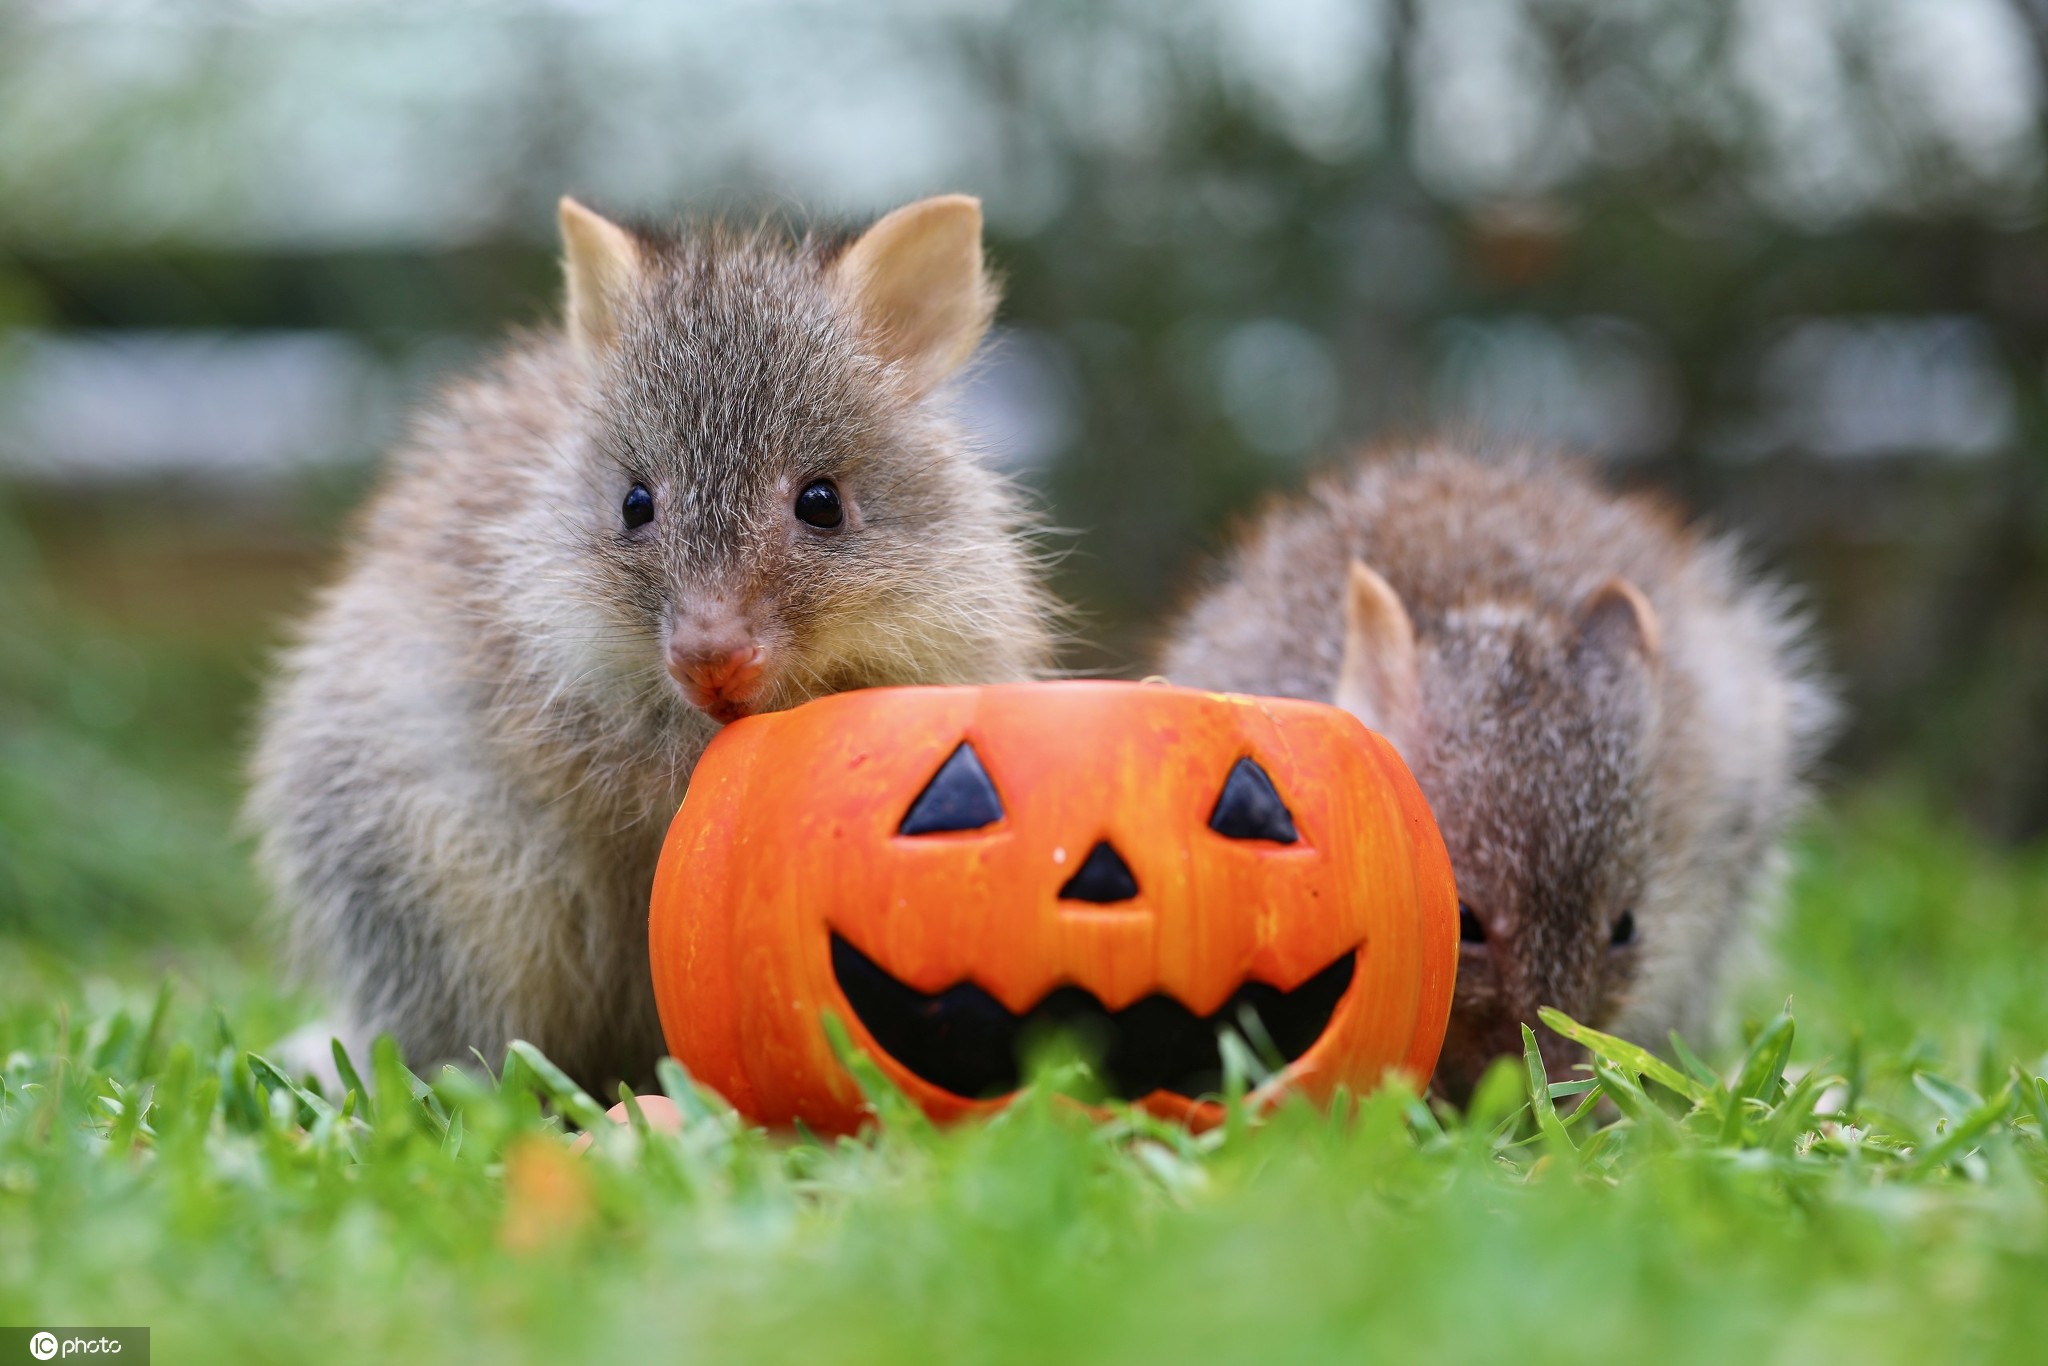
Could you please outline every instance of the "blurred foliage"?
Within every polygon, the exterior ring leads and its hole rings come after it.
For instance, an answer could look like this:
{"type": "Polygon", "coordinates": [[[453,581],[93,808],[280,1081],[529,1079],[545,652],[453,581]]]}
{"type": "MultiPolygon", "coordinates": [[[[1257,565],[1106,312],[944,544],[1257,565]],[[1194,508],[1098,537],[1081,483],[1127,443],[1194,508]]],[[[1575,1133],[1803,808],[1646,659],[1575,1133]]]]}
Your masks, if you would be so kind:
{"type": "MultiPolygon", "coordinates": [[[[1136,672],[1158,624],[1236,517],[1350,447],[1432,429],[1583,450],[1609,461],[1621,483],[1666,489],[1751,541],[1761,562],[1809,589],[1856,721],[1836,756],[1843,777],[1905,771],[2001,835],[2048,831],[2048,530],[2048,253],[2043,253],[2042,67],[2048,8],[2035,0],[1730,6],[1691,0],[1418,5],[1030,5],[822,13],[786,6],[670,12],[619,0],[574,13],[520,7],[409,19],[337,7],[236,23],[157,14],[154,48],[113,20],[12,15],[0,100],[31,133],[0,161],[0,322],[66,330],[314,331],[347,335],[394,369],[400,401],[512,325],[544,320],[554,292],[546,206],[565,188],[623,210],[756,213],[844,204],[851,186],[894,196],[911,166],[984,194],[1008,291],[1009,348],[1034,376],[1020,397],[1052,441],[1028,475],[1072,536],[1060,579],[1087,623],[1076,667],[1136,672]],[[838,143],[790,73],[847,93],[838,143]],[[634,121],[697,132],[655,157],[634,121]],[[438,79],[455,51],[473,53],[468,87],[438,79]]],[[[393,431],[390,403],[363,407],[347,446],[365,457],[393,431]]],[[[261,517],[209,521],[206,534],[269,533],[261,517]]],[[[316,574],[324,541],[304,536],[292,573],[316,574]]],[[[102,493],[154,506],[157,486],[102,493]]]]}
{"type": "MultiPolygon", "coordinates": [[[[0,938],[26,938],[80,951],[235,934],[251,923],[257,898],[246,855],[231,833],[239,779],[237,760],[263,623],[231,620],[225,630],[196,631],[189,617],[165,618],[150,606],[119,616],[61,593],[19,507],[0,502],[0,938]]],[[[178,592],[176,583],[158,579],[150,584],[156,604],[178,592]]],[[[128,527],[131,548],[142,531],[128,527]]]]}
{"type": "MultiPolygon", "coordinates": [[[[1643,136],[1648,149],[1589,157],[1578,173],[1525,195],[1455,197],[1432,185],[1415,127],[1426,6],[1394,8],[1385,81],[1370,99],[1386,134],[1335,154],[1302,142],[1208,67],[1179,65],[1176,117],[1134,156],[1069,144],[1066,210],[1028,240],[1007,244],[1013,316],[1070,339],[1084,416],[1073,452],[1048,477],[1059,517],[1084,528],[1070,578],[1122,662],[1171,600],[1193,557],[1265,487],[1301,476],[1248,442],[1209,361],[1216,340],[1247,319],[1284,319],[1325,343],[1342,388],[1338,435],[1382,441],[1442,421],[1504,440],[1592,442],[1624,483],[1672,490],[1720,524],[1741,528],[1765,562],[1810,591],[1856,719],[1838,759],[1853,774],[1908,764],[1993,828],[2018,836],[2048,829],[2048,591],[2048,283],[2038,176],[1971,186],[1962,159],[1930,147],[1913,109],[1847,56],[1852,114],[1904,189],[1897,200],[1793,222],[1756,187],[1771,151],[1755,124],[1695,117],[1717,99],[1731,102],[1733,6],[1528,4],[1543,64],[1560,86],[1526,139],[1537,149],[1565,140],[1614,77],[1637,83],[1649,128],[1614,129],[1613,142],[1643,136]],[[2012,398],[2012,425],[2000,449],[1985,456],[1847,460],[1791,442],[1764,455],[1740,452],[1741,441],[1811,395],[1773,388],[1772,345],[1804,319],[1968,318],[1983,326],[2012,398]],[[1659,409],[1642,430],[1581,429],[1520,396],[1440,392],[1462,326],[1502,322],[1552,339],[1592,325],[1620,328],[1653,360],[1659,409]],[[1677,74],[1654,59],[1672,41],[1696,43],[1696,63],[1677,74]]],[[[985,57],[997,85],[1063,22],[1035,11],[985,57]]],[[[2043,47],[2044,11],[2012,11],[2043,47]]],[[[1872,375],[1855,402],[1881,406],[1885,383],[1872,375]]],[[[1048,109],[1024,107],[1024,124],[1060,123],[1048,109]]]]}
{"type": "Polygon", "coordinates": [[[1882,791],[1862,797],[1846,810],[1822,814],[1800,845],[1786,914],[1769,938],[1778,968],[1757,977],[1747,1005],[1759,1018],[1793,990],[1803,1019],[1845,1034],[1853,1030],[1874,1047],[1932,1056],[1943,1052],[2002,1057],[2048,1044],[2048,845],[1989,856],[1979,840],[1951,816],[1941,817],[1900,791],[1882,791]]]}

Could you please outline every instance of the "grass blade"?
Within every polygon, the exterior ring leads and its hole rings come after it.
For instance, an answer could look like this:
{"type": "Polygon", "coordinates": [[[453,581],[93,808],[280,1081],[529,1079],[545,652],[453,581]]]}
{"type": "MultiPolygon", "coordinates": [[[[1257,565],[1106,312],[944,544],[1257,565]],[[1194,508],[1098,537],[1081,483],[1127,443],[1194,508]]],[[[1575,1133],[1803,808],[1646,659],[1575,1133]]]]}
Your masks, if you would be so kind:
{"type": "Polygon", "coordinates": [[[300,1108],[300,1123],[309,1126],[321,1119],[333,1117],[337,1114],[332,1105],[294,1082],[277,1066],[261,1055],[251,1052],[246,1055],[248,1064],[259,1083],[271,1090],[289,1094],[296,1098],[300,1108]]]}
{"type": "Polygon", "coordinates": [[[367,1101],[371,1094],[352,1062],[348,1052],[339,1037],[331,1037],[330,1048],[338,1078],[345,1091],[354,1090],[367,1101]]]}
{"type": "Polygon", "coordinates": [[[1528,1110],[1526,1074],[1510,1056],[1494,1059],[1482,1075],[1466,1106],[1466,1126],[1485,1148],[1490,1148],[1519,1125],[1520,1118],[1528,1110]]]}
{"type": "Polygon", "coordinates": [[[2048,1144],[2048,1081],[2040,1078],[2029,1078],[2022,1074],[2015,1077],[2015,1087],[2024,1099],[2035,1120],[2038,1137],[2044,1144],[2048,1144]]]}
{"type": "Polygon", "coordinates": [[[508,1050],[516,1056],[560,1112],[581,1129],[592,1130],[608,1122],[603,1108],[538,1048],[525,1040],[514,1040],[508,1050]]]}
{"type": "Polygon", "coordinates": [[[687,1128],[720,1118],[723,1112],[707,1102],[705,1090],[698,1085],[683,1066],[672,1057],[665,1056],[656,1063],[656,1075],[662,1091],[683,1116],[687,1128]]]}
{"type": "Polygon", "coordinates": [[[1533,1030],[1525,1024],[1521,1026],[1524,1042],[1524,1056],[1528,1079],[1529,1095],[1539,1129],[1551,1151],[1576,1161],[1578,1149],[1556,1112],[1550,1093],[1547,1073],[1533,1030]]]}
{"type": "Polygon", "coordinates": [[[1561,1121],[1568,1132],[1582,1119],[1593,1113],[1597,1108],[1605,1093],[1597,1080],[1590,1081],[1590,1088],[1582,1093],[1583,1099],[1569,1114],[1562,1116],[1561,1121]]]}
{"type": "Polygon", "coordinates": [[[1710,1066],[1697,1056],[1676,1031],[1672,1031],[1667,1035],[1674,1055],[1685,1071],[1700,1081],[1709,1089],[1720,1085],[1720,1077],[1710,1066]]]}
{"type": "Polygon", "coordinates": [[[1538,1012],[1542,1022],[1560,1035],[1584,1046],[1595,1056],[1626,1072],[1653,1080],[1663,1087],[1696,1103],[1705,1103],[1712,1094],[1710,1086],[1680,1071],[1642,1047],[1582,1025],[1557,1010],[1546,1007],[1538,1012]]]}
{"type": "Polygon", "coordinates": [[[1746,1056],[1732,1088],[1732,1092],[1738,1099],[1771,1101],[1776,1088],[1782,1083],[1795,1035],[1795,1028],[1788,1001],[1787,1006],[1760,1031],[1746,1056]]]}
{"type": "Polygon", "coordinates": [[[443,1140],[442,1150],[446,1156],[452,1159],[459,1157],[462,1149],[465,1132],[464,1120],[461,1112],[457,1111],[453,1116],[443,1140]]]}
{"type": "Polygon", "coordinates": [[[1794,1027],[1788,1004],[1756,1036],[1730,1089],[1722,1120],[1721,1141],[1729,1145],[1739,1145],[1752,1102],[1767,1106],[1775,1101],[1794,1039],[1794,1027]]]}
{"type": "Polygon", "coordinates": [[[1951,1125],[1948,1132],[1930,1147],[1916,1152],[1908,1165],[1917,1172],[1930,1172],[1963,1155],[1988,1133],[2004,1121],[2012,1111],[2014,1098],[2011,1087],[2007,1087],[1994,1097],[1951,1125]]]}
{"type": "Polygon", "coordinates": [[[1841,1079],[1833,1074],[1824,1074],[1816,1067],[1805,1074],[1773,1112],[1758,1145],[1769,1151],[1789,1152],[1798,1138],[1808,1127],[1821,1094],[1830,1086],[1835,1084],[1841,1079]]]}
{"type": "Polygon", "coordinates": [[[388,1034],[377,1037],[372,1046],[372,1072],[376,1079],[373,1128],[381,1138],[396,1141],[401,1139],[421,1121],[437,1140],[445,1137],[448,1124],[447,1114],[424,1081],[406,1067],[395,1039],[388,1034]]]}
{"type": "Polygon", "coordinates": [[[1916,1070],[1912,1078],[1915,1088],[1932,1101],[1945,1117],[1953,1120],[1976,1113],[1985,1103],[1985,1099],[1973,1091],[1936,1074],[1916,1070]]]}
{"type": "Polygon", "coordinates": [[[1671,1146],[1678,1139],[1679,1131],[1675,1121],[1623,1070],[1596,1056],[1593,1063],[1596,1077],[1601,1083],[1603,1092],[1613,1100],[1617,1109],[1640,1130],[1659,1146],[1671,1146]]]}
{"type": "Polygon", "coordinates": [[[135,1046],[134,1059],[135,1076],[145,1078],[154,1075],[156,1064],[156,1053],[160,1047],[173,993],[172,983],[167,979],[160,987],[149,1020],[135,1046]]]}
{"type": "Polygon", "coordinates": [[[902,1092],[875,1059],[854,1043],[838,1013],[827,1010],[822,1016],[822,1024],[830,1045],[839,1062],[852,1076],[876,1119],[884,1129],[899,1129],[911,1132],[924,1132],[932,1127],[922,1110],[902,1092]]]}

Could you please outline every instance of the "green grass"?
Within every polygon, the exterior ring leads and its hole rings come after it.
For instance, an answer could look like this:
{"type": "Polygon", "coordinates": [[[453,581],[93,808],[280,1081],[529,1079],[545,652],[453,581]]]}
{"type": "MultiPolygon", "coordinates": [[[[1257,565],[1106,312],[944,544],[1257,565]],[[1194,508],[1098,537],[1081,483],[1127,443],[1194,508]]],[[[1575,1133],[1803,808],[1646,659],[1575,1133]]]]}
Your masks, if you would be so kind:
{"type": "Polygon", "coordinates": [[[610,1130],[588,1157],[569,1154],[563,1119],[592,1105],[518,1060],[492,1080],[451,1072],[416,1080],[381,1053],[352,1097],[312,1097],[265,1073],[259,1054],[311,1009],[278,985],[231,820],[235,719],[247,705],[247,641],[218,656],[126,638],[108,650],[109,626],[0,575],[0,1324],[148,1324],[160,1361],[681,1360],[1769,1361],[2038,1359],[2048,1312],[2048,851],[1997,851],[1900,792],[1844,798],[1808,832],[1774,953],[1741,1000],[1750,1024],[1691,1073],[1605,1047],[1604,1101],[1515,1061],[1496,1070],[1465,1117],[1385,1092],[1340,1119],[1292,1108],[1197,1139],[1129,1116],[1093,1125],[1050,1097],[1075,1078],[1056,1067],[999,1122],[939,1133],[878,1092],[883,1124],[863,1141],[829,1145],[750,1132],[676,1076],[668,1086],[696,1115],[679,1138],[610,1130]]]}
{"type": "Polygon", "coordinates": [[[1801,993],[1800,1031],[1779,1015],[1699,1076],[1611,1051],[1604,1107],[1505,1065],[1463,1119],[1396,1093],[1373,1097],[1348,1121],[1293,1108],[1198,1140],[1130,1117],[1095,1126],[1049,1100],[1057,1073],[998,1124],[936,1133],[880,1094],[885,1123],[866,1141],[828,1146],[753,1133],[677,1080],[673,1094],[699,1112],[679,1139],[612,1132],[588,1158],[569,1157],[561,1119],[592,1104],[513,1061],[499,1084],[452,1072],[417,1082],[384,1054],[342,1110],[271,1079],[244,1045],[273,1039],[302,1009],[230,953],[197,945],[173,958],[183,976],[159,994],[131,957],[81,975],[74,955],[43,950],[0,971],[0,1322],[149,1323],[163,1360],[613,1359],[650,1351],[696,1359],[1232,1360],[1729,1358],[2025,1359],[2048,1334],[2048,1059],[2048,872],[2039,858],[1998,855],[1892,801],[1826,822],[1808,843],[1773,985],[1801,993]]]}

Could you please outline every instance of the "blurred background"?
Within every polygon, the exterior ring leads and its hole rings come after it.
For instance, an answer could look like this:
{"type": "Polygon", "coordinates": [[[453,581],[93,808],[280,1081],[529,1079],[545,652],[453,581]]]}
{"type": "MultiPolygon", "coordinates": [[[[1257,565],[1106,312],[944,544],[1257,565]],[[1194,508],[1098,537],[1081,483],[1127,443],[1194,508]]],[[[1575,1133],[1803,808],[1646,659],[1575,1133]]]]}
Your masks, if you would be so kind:
{"type": "Polygon", "coordinates": [[[2048,0],[1109,0],[1089,3],[375,3],[370,0],[0,0],[0,931],[52,943],[233,919],[257,902],[230,824],[255,682],[286,621],[332,564],[338,534],[409,403],[555,303],[553,201],[567,190],[616,215],[865,216],[939,189],[980,194],[1009,296],[986,364],[960,398],[972,423],[1064,529],[1061,587],[1085,614],[1073,667],[1125,673],[1235,514],[1356,446],[1446,425],[1591,454],[1621,483],[1670,489],[1808,593],[1855,718],[1829,762],[1832,790],[1882,786],[1999,841],[2048,835],[2048,250],[2043,132],[2048,0]]]}

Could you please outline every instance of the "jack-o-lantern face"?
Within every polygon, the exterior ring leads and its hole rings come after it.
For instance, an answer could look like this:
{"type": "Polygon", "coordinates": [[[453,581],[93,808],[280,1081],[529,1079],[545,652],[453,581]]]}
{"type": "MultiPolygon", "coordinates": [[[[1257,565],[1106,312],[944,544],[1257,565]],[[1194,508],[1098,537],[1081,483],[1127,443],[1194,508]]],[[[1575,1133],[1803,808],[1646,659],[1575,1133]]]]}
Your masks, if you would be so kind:
{"type": "Polygon", "coordinates": [[[1074,1029],[1098,1049],[1109,1089],[1157,1112],[1207,1123],[1222,1074],[1216,1033],[1251,1011],[1295,1088],[1320,1098],[1341,1082],[1363,1090],[1397,1067],[1419,1082],[1430,1074],[1446,1023],[1457,950],[1456,896],[1443,847],[1419,791],[1391,747],[1334,707],[1135,684],[1064,683],[976,688],[903,688],[843,694],[732,724],[704,754],[664,851],[653,898],[651,948],[657,1000],[670,1048],[691,1071],[756,1121],[851,1132],[864,1114],[857,1088],[832,1054],[820,1020],[830,1010],[908,1096],[941,1120],[990,1107],[1019,1084],[1019,1048],[1047,1027],[1074,1029]]]}

